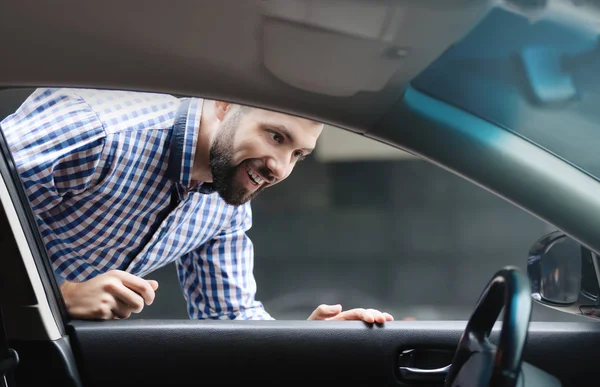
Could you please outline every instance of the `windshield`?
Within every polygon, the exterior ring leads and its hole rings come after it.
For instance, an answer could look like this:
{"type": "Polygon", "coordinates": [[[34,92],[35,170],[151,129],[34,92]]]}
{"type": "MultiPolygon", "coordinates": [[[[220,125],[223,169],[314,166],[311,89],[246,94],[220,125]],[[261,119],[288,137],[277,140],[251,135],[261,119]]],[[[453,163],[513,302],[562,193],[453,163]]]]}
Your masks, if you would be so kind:
{"type": "Polygon", "coordinates": [[[600,49],[597,25],[586,22],[586,9],[581,8],[579,14],[560,12],[548,13],[541,19],[533,21],[521,15],[496,8],[467,36],[458,44],[451,48],[419,76],[412,84],[415,88],[514,132],[545,148],[596,177],[600,177],[600,159],[597,155],[597,145],[600,138],[600,72],[600,49]]]}

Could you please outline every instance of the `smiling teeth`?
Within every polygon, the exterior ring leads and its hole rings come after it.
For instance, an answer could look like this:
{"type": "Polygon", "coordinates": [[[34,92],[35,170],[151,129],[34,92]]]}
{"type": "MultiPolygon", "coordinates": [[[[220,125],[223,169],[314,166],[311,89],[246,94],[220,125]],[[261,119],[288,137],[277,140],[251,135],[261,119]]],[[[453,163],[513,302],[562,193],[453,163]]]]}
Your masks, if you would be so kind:
{"type": "Polygon", "coordinates": [[[261,177],[255,173],[248,167],[246,169],[251,181],[256,185],[258,185],[262,183],[263,181],[261,177]]]}

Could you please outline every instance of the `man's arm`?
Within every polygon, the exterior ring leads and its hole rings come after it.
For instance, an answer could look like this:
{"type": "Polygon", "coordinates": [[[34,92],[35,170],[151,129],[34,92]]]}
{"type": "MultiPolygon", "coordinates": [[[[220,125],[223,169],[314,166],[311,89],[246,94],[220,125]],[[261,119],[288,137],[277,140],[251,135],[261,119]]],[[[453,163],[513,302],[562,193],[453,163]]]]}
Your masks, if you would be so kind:
{"type": "Polygon", "coordinates": [[[16,112],[8,117],[1,123],[4,134],[34,213],[42,219],[68,195],[76,195],[88,189],[95,176],[105,141],[105,134],[103,124],[85,101],[67,89],[37,89],[21,106],[16,112]]]}
{"type": "MultiPolygon", "coordinates": [[[[261,302],[255,299],[256,285],[253,273],[253,245],[246,233],[252,225],[251,205],[247,204],[235,209],[230,228],[220,233],[202,248],[183,257],[177,261],[178,275],[185,297],[188,302],[188,313],[191,318],[204,319],[227,319],[270,320],[274,319],[265,310],[261,302]]],[[[370,323],[382,323],[393,320],[392,315],[373,309],[357,308],[343,311],[341,305],[323,305],[317,307],[307,319],[312,320],[360,320],[370,323]]]]}
{"type": "Polygon", "coordinates": [[[265,310],[261,302],[255,299],[256,289],[256,283],[253,274],[254,258],[253,245],[246,233],[252,225],[251,210],[250,205],[246,204],[235,209],[229,226],[196,251],[186,255],[177,261],[178,274],[181,286],[188,304],[188,313],[191,318],[204,319],[227,319],[270,320],[274,319],[265,310]]]}
{"type": "Polygon", "coordinates": [[[17,111],[2,121],[1,125],[19,175],[40,228],[49,257],[52,262],[69,313],[72,317],[97,319],[126,318],[133,312],[139,312],[145,304],[150,304],[154,298],[154,292],[159,285],[154,281],[147,281],[124,272],[114,271],[98,275],[91,280],[80,283],[65,281],[63,276],[76,256],[60,262],[64,257],[53,254],[53,246],[65,242],[56,237],[49,225],[53,220],[55,210],[65,198],[81,194],[92,187],[101,175],[101,163],[106,137],[104,125],[85,100],[69,89],[42,89],[35,90],[17,111]]]}

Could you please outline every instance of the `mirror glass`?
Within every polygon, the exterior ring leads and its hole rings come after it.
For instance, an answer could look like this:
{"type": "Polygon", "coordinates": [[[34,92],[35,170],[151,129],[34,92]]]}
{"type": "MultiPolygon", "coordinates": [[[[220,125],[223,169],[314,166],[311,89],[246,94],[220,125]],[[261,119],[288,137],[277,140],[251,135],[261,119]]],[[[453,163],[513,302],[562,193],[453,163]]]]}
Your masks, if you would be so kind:
{"type": "Polygon", "coordinates": [[[579,298],[582,281],[582,253],[581,244],[563,234],[559,237],[548,239],[539,245],[530,255],[528,267],[529,276],[532,283],[532,296],[539,301],[544,301],[559,304],[574,304],[579,298]]]}
{"type": "Polygon", "coordinates": [[[577,242],[570,238],[565,237],[555,243],[542,257],[541,264],[540,292],[543,298],[551,302],[558,303],[575,303],[578,299],[581,286],[581,251],[580,246],[577,242]]]}
{"type": "Polygon", "coordinates": [[[555,231],[540,238],[530,249],[527,270],[531,286],[531,296],[537,302],[548,307],[568,313],[600,319],[600,283],[598,255],[560,231],[555,231]]]}

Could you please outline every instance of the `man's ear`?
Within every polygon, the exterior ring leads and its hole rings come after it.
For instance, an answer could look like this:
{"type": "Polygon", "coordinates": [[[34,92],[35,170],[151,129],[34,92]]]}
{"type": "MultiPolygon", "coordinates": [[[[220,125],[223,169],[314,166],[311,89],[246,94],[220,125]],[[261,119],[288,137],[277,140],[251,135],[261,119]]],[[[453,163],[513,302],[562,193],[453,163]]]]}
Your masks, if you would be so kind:
{"type": "Polygon", "coordinates": [[[226,114],[231,108],[232,105],[230,103],[221,101],[215,101],[215,114],[219,121],[223,121],[224,118],[226,114]]]}

